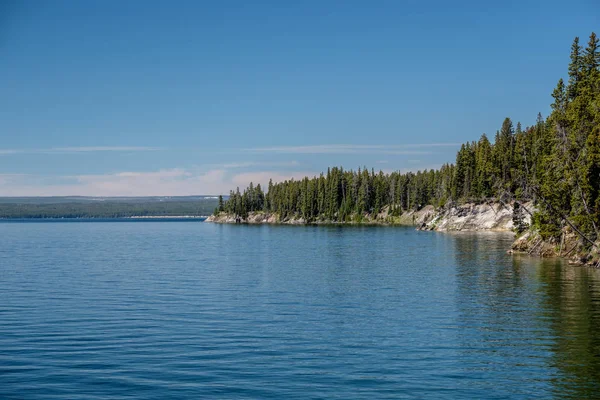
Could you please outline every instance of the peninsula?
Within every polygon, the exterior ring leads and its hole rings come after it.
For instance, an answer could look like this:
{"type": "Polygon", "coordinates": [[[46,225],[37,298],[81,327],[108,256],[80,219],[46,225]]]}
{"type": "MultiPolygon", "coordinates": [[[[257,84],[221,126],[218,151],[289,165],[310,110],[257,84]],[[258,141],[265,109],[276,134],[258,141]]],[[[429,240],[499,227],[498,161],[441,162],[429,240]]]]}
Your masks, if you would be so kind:
{"type": "Polygon", "coordinates": [[[552,95],[552,112],[545,119],[540,113],[533,125],[525,127],[507,117],[491,141],[485,133],[478,140],[465,143],[460,147],[454,164],[448,163],[435,170],[387,174],[363,168],[356,171],[334,166],[318,176],[269,184],[265,193],[260,185],[251,184],[243,192],[231,190],[228,201],[219,200],[219,204],[209,222],[279,223],[300,224],[330,223],[345,224],[402,224],[415,225],[421,229],[448,230],[513,230],[517,236],[513,250],[546,256],[570,257],[573,263],[600,265],[600,70],[600,53],[596,34],[592,33],[585,48],[576,37],[572,45],[567,80],[559,79],[552,95]]]}

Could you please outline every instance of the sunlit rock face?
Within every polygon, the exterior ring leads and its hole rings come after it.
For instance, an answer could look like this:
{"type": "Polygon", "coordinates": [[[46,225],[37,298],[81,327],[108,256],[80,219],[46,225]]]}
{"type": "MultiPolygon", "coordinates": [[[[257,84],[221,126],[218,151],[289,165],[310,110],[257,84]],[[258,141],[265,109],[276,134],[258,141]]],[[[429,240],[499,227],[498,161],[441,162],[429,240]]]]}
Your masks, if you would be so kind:
{"type": "MultiPolygon", "coordinates": [[[[511,231],[513,228],[513,209],[512,205],[499,203],[479,204],[468,203],[466,204],[445,209],[441,211],[420,228],[425,230],[448,231],[511,231]]],[[[528,213],[524,213],[524,222],[529,225],[531,218],[528,213]]],[[[533,212],[531,204],[525,204],[524,207],[533,212]]]]}

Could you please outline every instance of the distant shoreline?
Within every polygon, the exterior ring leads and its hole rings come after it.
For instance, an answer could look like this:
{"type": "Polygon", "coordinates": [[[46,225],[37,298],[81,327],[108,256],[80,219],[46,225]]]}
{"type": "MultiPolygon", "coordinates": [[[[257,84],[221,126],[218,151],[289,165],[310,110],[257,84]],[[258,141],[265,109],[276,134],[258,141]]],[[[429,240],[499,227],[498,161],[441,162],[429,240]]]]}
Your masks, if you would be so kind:
{"type": "Polygon", "coordinates": [[[30,219],[99,218],[107,218],[162,219],[166,218],[177,219],[193,219],[204,218],[212,213],[218,205],[217,199],[210,198],[178,200],[169,199],[141,198],[136,200],[111,198],[101,201],[62,201],[46,199],[34,199],[28,202],[23,198],[21,202],[9,203],[3,202],[3,198],[0,198],[0,218],[11,219],[30,219]]]}
{"type": "Polygon", "coordinates": [[[47,217],[25,217],[3,218],[0,217],[0,221],[8,221],[31,220],[99,220],[121,220],[144,219],[178,219],[185,220],[183,219],[196,220],[204,220],[209,217],[207,216],[179,215],[180,216],[165,216],[157,215],[155,216],[137,216],[115,217],[47,217]]]}
{"type": "Polygon", "coordinates": [[[190,215],[168,216],[162,216],[158,215],[156,216],[138,216],[122,217],[125,219],[206,219],[209,217],[207,216],[198,216],[190,215]]]}

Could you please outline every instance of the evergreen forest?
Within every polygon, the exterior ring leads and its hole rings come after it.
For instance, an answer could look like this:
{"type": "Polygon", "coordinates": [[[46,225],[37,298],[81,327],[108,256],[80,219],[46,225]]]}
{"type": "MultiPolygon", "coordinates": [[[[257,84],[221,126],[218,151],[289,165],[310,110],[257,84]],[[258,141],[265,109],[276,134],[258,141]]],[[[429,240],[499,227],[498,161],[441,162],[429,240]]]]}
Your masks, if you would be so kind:
{"type": "Polygon", "coordinates": [[[216,213],[224,212],[245,218],[249,213],[261,211],[278,214],[281,220],[291,217],[302,217],[306,222],[323,221],[359,221],[367,214],[374,215],[384,211],[396,216],[410,210],[417,210],[429,204],[439,207],[460,203],[489,201],[516,202],[534,201],[537,209],[532,219],[534,226],[545,239],[559,236],[562,228],[567,223],[591,241],[599,240],[600,219],[600,54],[597,35],[593,32],[584,45],[576,37],[572,43],[566,79],[559,79],[552,93],[551,113],[546,118],[539,114],[533,125],[524,127],[508,118],[504,119],[498,131],[491,138],[484,134],[476,141],[464,143],[458,151],[455,162],[442,165],[439,169],[405,173],[395,172],[387,174],[364,168],[349,170],[334,166],[318,176],[269,184],[265,191],[261,186],[251,184],[241,193],[239,189],[230,192],[227,202],[220,198],[216,213]]]}

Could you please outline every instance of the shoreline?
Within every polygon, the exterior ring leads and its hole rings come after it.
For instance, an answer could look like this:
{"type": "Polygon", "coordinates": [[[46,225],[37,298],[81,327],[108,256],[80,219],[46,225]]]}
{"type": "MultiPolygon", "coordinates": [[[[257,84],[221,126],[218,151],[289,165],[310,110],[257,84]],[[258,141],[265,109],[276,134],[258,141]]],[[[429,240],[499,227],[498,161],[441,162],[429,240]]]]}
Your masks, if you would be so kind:
{"type": "Polygon", "coordinates": [[[413,211],[405,213],[399,216],[393,216],[389,214],[387,209],[376,215],[367,214],[361,215],[350,215],[346,221],[337,221],[326,219],[318,219],[307,221],[301,217],[297,216],[286,217],[282,219],[279,214],[275,213],[261,212],[252,212],[244,219],[239,220],[233,215],[222,212],[218,215],[211,215],[204,222],[223,224],[261,224],[284,225],[340,225],[357,226],[361,225],[402,226],[418,226],[426,222],[434,211],[433,206],[428,206],[418,211],[413,211]]]}
{"type": "Polygon", "coordinates": [[[584,266],[596,268],[600,268],[600,244],[598,241],[592,246],[584,244],[579,236],[569,227],[563,228],[560,240],[544,240],[538,231],[529,230],[524,232],[516,238],[513,244],[507,253],[534,256],[542,258],[560,258],[568,262],[569,265],[576,266],[584,266]]]}
{"type": "MultiPolygon", "coordinates": [[[[217,215],[210,215],[205,222],[234,224],[238,223],[247,224],[274,224],[297,225],[378,225],[401,226],[413,226],[420,230],[425,230],[447,232],[473,232],[480,231],[513,232],[513,206],[495,202],[486,203],[467,203],[460,205],[450,205],[436,209],[433,205],[428,205],[416,211],[407,211],[398,216],[390,214],[387,206],[378,214],[370,214],[366,213],[362,215],[351,214],[346,221],[334,221],[326,219],[318,219],[310,221],[306,221],[300,216],[287,217],[282,220],[278,214],[261,211],[249,213],[247,217],[238,221],[235,215],[222,212],[217,215]]],[[[524,222],[530,224],[531,220],[529,216],[525,216],[524,222]]],[[[528,203],[528,208],[533,209],[532,205],[528,203]]]]}
{"type": "Polygon", "coordinates": [[[189,215],[167,216],[162,216],[159,215],[155,216],[137,216],[115,217],[104,216],[100,217],[99,216],[79,217],[26,217],[4,218],[0,218],[0,221],[5,221],[44,220],[50,221],[53,220],[117,220],[144,219],[185,219],[206,220],[209,216],[195,216],[189,215]]]}
{"type": "MultiPolygon", "coordinates": [[[[258,224],[289,225],[388,226],[412,226],[418,230],[451,233],[485,232],[496,233],[511,233],[515,235],[514,241],[510,249],[506,249],[508,254],[520,254],[545,258],[558,257],[573,265],[595,267],[600,267],[600,246],[592,250],[582,245],[577,235],[568,229],[565,229],[560,243],[542,240],[538,232],[529,228],[519,235],[515,234],[513,220],[513,208],[511,204],[490,202],[486,203],[468,203],[460,205],[452,205],[438,209],[431,206],[427,206],[418,211],[405,212],[400,216],[390,216],[386,210],[375,216],[368,214],[361,216],[352,215],[349,221],[316,220],[307,222],[300,217],[289,217],[281,220],[277,213],[255,212],[250,212],[247,218],[237,222],[235,216],[222,213],[208,217],[204,222],[223,224],[245,224],[254,225],[258,224]]],[[[521,205],[531,213],[524,215],[523,220],[526,226],[531,226],[531,214],[536,210],[532,202],[521,205]]]]}
{"type": "Polygon", "coordinates": [[[128,219],[207,219],[208,217],[209,216],[204,216],[184,215],[179,215],[175,216],[137,216],[123,217],[121,218],[128,219]]]}

